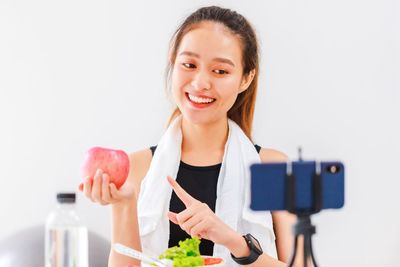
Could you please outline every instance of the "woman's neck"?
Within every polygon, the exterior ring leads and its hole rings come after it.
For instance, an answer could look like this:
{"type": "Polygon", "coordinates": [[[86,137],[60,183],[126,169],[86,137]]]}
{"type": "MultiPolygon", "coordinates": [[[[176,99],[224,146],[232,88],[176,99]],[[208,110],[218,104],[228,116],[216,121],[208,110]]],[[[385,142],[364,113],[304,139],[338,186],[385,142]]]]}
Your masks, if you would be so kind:
{"type": "MultiPolygon", "coordinates": [[[[182,133],[183,137],[182,144],[182,159],[183,161],[186,155],[190,161],[193,161],[193,156],[197,155],[195,156],[201,161],[205,161],[200,158],[206,159],[205,158],[208,154],[211,161],[222,161],[225,144],[227,140],[228,134],[228,119],[226,118],[217,121],[209,124],[192,124],[187,121],[183,118],[182,121],[182,133]]],[[[194,160],[199,163],[197,159],[194,160]]]]}

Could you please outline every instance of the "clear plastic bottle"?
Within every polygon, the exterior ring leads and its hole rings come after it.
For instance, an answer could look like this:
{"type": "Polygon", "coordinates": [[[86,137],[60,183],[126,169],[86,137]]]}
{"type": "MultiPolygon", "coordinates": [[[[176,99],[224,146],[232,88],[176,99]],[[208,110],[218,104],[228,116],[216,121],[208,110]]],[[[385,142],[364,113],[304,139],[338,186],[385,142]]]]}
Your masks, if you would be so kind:
{"type": "Polygon", "coordinates": [[[58,204],[56,209],[47,217],[45,229],[45,267],[88,267],[88,232],[86,227],[82,223],[75,210],[75,203],[76,197],[75,193],[57,193],[57,200],[58,204]]]}

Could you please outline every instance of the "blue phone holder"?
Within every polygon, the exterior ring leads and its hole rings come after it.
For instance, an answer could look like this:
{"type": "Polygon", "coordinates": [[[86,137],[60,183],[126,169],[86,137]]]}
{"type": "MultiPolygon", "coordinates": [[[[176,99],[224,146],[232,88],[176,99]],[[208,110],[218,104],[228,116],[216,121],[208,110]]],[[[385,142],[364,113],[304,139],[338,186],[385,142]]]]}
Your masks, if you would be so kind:
{"type": "Polygon", "coordinates": [[[344,167],[339,163],[332,164],[327,162],[318,163],[318,162],[303,161],[301,155],[301,148],[299,148],[299,158],[298,162],[289,162],[286,164],[264,164],[257,166],[252,166],[252,172],[255,176],[254,179],[255,183],[252,187],[252,197],[251,208],[255,210],[286,210],[296,215],[297,220],[293,228],[293,232],[295,236],[293,252],[288,267],[293,266],[297,252],[299,236],[304,236],[303,253],[304,267],[308,267],[310,257],[311,258],[313,266],[317,266],[312,247],[312,237],[316,232],[316,228],[311,221],[311,215],[315,214],[326,208],[341,208],[344,203],[344,167]],[[260,185],[265,184],[266,173],[268,177],[276,177],[273,179],[268,179],[269,183],[275,182],[276,190],[269,188],[267,194],[260,185]],[[340,179],[334,180],[330,171],[338,173],[340,169],[340,179]],[[306,171],[298,172],[300,166],[302,168],[307,165],[306,171]],[[329,170],[327,174],[327,165],[336,169],[329,170]],[[286,175],[285,173],[284,168],[286,168],[286,175]]]}
{"type": "Polygon", "coordinates": [[[313,189],[313,194],[312,209],[296,209],[295,201],[296,199],[296,189],[295,176],[292,174],[287,174],[286,177],[286,209],[297,216],[297,220],[293,228],[293,231],[295,236],[293,253],[290,261],[288,266],[290,267],[293,266],[297,252],[298,242],[299,236],[302,235],[304,236],[303,253],[304,267],[308,267],[308,258],[311,257],[314,266],[317,267],[317,265],[314,254],[312,248],[312,235],[316,233],[316,227],[312,225],[310,216],[321,211],[322,205],[322,198],[321,177],[320,173],[316,171],[313,177],[313,181],[312,185],[313,189]]]}

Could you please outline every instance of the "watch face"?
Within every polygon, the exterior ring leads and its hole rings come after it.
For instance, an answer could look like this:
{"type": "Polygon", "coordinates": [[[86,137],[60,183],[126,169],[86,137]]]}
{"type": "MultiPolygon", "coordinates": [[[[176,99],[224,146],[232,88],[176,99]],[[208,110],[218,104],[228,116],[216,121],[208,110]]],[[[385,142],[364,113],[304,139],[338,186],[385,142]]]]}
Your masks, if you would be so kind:
{"type": "Polygon", "coordinates": [[[263,252],[263,251],[260,244],[257,239],[252,236],[251,234],[248,234],[246,235],[249,240],[252,244],[255,250],[260,254],[264,253],[263,252]]]}

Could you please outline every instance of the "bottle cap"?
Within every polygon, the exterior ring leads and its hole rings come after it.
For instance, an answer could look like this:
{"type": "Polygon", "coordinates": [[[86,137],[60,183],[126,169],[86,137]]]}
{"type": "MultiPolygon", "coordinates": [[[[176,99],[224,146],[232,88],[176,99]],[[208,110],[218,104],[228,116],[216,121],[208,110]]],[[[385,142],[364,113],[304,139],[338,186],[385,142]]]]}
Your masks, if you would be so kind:
{"type": "Polygon", "coordinates": [[[57,193],[57,201],[60,203],[75,203],[76,199],[76,194],[74,193],[57,193]]]}

